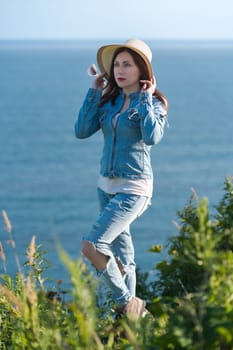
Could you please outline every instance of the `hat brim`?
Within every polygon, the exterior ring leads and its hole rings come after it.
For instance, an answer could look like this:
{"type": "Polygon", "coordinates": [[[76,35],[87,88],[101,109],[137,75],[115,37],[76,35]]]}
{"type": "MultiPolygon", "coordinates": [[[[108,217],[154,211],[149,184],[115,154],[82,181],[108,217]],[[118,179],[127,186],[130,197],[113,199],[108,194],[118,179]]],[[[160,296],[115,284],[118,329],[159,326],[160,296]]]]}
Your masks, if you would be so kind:
{"type": "Polygon", "coordinates": [[[154,77],[153,76],[153,71],[151,63],[145,55],[140,51],[136,49],[136,48],[126,44],[112,44],[114,45],[109,45],[103,46],[98,50],[97,55],[97,62],[101,73],[105,73],[107,74],[107,78],[109,78],[112,61],[114,55],[116,50],[119,48],[128,48],[137,53],[143,59],[146,64],[149,74],[150,78],[154,77]]]}

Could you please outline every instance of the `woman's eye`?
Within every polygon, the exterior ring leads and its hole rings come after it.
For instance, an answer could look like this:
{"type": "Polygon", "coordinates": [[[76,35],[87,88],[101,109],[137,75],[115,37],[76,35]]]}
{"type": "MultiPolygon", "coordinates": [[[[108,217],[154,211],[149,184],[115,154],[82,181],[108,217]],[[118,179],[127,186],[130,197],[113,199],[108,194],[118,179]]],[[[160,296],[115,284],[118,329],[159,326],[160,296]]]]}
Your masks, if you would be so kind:
{"type": "MultiPolygon", "coordinates": [[[[128,67],[132,65],[128,62],[126,62],[122,63],[123,68],[124,67],[128,67]]],[[[118,62],[114,62],[113,66],[116,67],[120,67],[120,63],[118,62]]]]}

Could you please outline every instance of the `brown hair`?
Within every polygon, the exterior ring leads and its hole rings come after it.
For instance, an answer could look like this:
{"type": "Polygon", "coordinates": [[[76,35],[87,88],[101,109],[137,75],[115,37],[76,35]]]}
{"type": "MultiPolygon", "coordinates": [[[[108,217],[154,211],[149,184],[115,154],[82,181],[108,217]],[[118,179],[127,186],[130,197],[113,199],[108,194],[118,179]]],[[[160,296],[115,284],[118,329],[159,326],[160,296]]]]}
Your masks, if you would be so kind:
{"type": "MultiPolygon", "coordinates": [[[[120,47],[115,52],[112,60],[108,82],[104,93],[101,99],[100,106],[102,106],[111,99],[112,104],[114,104],[116,98],[119,94],[121,90],[116,83],[114,76],[113,69],[114,71],[114,62],[118,54],[125,51],[129,53],[132,57],[135,63],[138,67],[140,71],[140,80],[150,80],[149,72],[147,67],[142,57],[132,50],[130,48],[120,47]]],[[[168,109],[168,102],[165,96],[158,89],[154,89],[153,96],[156,96],[163,104],[166,110],[168,109]]]]}

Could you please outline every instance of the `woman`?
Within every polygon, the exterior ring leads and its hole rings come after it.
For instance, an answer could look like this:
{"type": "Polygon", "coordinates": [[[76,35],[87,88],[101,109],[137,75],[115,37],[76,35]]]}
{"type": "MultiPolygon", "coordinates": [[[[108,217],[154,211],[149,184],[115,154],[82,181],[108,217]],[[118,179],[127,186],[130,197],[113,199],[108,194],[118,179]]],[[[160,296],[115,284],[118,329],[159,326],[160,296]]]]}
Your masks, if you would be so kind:
{"type": "Polygon", "coordinates": [[[150,202],[153,186],[153,176],[150,155],[151,146],[158,143],[162,138],[166,120],[168,103],[166,99],[156,88],[156,83],[151,64],[152,54],[150,49],[142,40],[132,39],[121,45],[109,45],[101,47],[97,53],[97,61],[102,74],[96,77],[93,86],[89,90],[79,113],[75,126],[76,137],[82,139],[90,136],[101,129],[104,137],[104,144],[100,170],[100,176],[97,188],[101,214],[90,231],[84,236],[82,250],[83,255],[90,260],[111,290],[112,296],[122,313],[138,317],[142,315],[145,310],[145,301],[135,296],[136,282],[134,254],[134,249],[130,232],[130,224],[145,211],[150,202]]]}

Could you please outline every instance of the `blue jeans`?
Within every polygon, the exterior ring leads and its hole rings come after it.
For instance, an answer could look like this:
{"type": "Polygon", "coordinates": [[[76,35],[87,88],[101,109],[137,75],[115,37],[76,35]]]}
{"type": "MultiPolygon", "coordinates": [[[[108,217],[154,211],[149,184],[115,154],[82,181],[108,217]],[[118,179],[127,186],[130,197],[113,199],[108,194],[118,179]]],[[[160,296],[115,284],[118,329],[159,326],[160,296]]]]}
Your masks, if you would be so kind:
{"type": "Polygon", "coordinates": [[[93,244],[97,250],[109,258],[107,265],[104,271],[100,271],[100,275],[104,278],[105,282],[111,290],[113,299],[119,304],[125,304],[135,295],[136,281],[134,254],[134,248],[130,231],[130,224],[145,211],[150,202],[150,198],[144,196],[122,193],[118,193],[114,195],[110,195],[98,188],[98,195],[100,206],[100,216],[93,226],[89,233],[86,234],[83,239],[93,244]],[[124,272],[123,275],[119,268],[119,262],[122,267],[124,272]]]}

